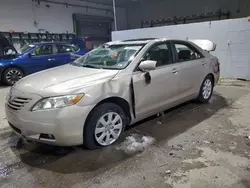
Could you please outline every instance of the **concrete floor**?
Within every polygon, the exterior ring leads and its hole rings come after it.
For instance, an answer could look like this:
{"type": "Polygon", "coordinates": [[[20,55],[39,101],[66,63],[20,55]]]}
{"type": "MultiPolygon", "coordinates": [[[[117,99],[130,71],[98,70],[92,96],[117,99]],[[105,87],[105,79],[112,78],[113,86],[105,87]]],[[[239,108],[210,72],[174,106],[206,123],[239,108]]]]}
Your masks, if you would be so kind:
{"type": "MultiPolygon", "coordinates": [[[[215,92],[209,104],[202,105],[190,102],[168,111],[162,116],[150,118],[129,128],[125,133],[120,142],[113,146],[98,150],[90,151],[80,147],[61,148],[23,142],[12,133],[5,134],[0,137],[0,187],[49,187],[62,187],[115,188],[119,187],[124,188],[167,188],[171,187],[182,188],[213,188],[217,187],[250,188],[250,138],[247,138],[250,134],[250,84],[245,82],[226,80],[216,87],[215,92]]],[[[4,88],[0,93],[1,97],[6,93],[4,88]]],[[[4,119],[1,116],[1,123],[6,123],[4,119]]],[[[3,100],[1,100],[1,112],[3,107],[3,100]]]]}

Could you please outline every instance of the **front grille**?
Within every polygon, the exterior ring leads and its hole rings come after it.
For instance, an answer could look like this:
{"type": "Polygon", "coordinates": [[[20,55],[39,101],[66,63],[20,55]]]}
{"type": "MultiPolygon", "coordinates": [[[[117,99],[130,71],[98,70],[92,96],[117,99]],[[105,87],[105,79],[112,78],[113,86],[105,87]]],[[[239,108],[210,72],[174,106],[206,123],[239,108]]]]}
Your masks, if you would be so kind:
{"type": "Polygon", "coordinates": [[[9,98],[7,104],[7,105],[11,110],[15,110],[16,111],[20,110],[31,100],[30,98],[16,97],[14,98],[9,98]]]}

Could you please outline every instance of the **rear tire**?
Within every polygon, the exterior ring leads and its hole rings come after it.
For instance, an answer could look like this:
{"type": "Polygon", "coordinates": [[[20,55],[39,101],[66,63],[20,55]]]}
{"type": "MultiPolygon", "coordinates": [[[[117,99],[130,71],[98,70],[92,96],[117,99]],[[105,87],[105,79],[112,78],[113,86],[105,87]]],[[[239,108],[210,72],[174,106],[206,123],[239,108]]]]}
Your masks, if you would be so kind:
{"type": "Polygon", "coordinates": [[[89,149],[97,149],[101,147],[105,147],[111,145],[117,141],[120,137],[127,123],[127,119],[125,114],[121,107],[113,103],[104,103],[95,108],[91,113],[90,116],[87,121],[84,128],[83,139],[85,147],[89,149]]]}
{"type": "Polygon", "coordinates": [[[199,101],[197,102],[203,103],[207,103],[210,99],[212,95],[213,91],[214,84],[213,79],[211,75],[208,75],[204,80],[201,86],[199,94],[197,100],[199,101]]]}
{"type": "Polygon", "coordinates": [[[10,68],[6,68],[8,69],[4,70],[2,77],[3,81],[4,84],[10,86],[14,85],[16,82],[22,78],[23,78],[24,74],[23,73],[20,69],[12,67],[10,68]]]}

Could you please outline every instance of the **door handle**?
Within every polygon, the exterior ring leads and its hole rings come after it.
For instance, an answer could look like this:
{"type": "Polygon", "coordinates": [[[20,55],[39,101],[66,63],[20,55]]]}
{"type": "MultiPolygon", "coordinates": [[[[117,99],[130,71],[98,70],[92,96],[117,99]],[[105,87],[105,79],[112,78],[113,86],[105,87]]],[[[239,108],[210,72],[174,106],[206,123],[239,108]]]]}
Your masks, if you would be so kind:
{"type": "Polygon", "coordinates": [[[48,59],[48,61],[54,61],[56,59],[48,59]]]}
{"type": "Polygon", "coordinates": [[[177,74],[179,72],[174,68],[172,71],[173,74],[177,74]]]}

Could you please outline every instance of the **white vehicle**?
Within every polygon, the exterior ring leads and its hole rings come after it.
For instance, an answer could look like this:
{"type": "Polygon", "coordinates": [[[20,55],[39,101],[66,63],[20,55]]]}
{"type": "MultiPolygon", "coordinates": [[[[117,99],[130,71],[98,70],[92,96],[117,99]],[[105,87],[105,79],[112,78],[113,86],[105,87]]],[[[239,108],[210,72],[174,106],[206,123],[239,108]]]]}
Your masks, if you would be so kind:
{"type": "Polygon", "coordinates": [[[211,55],[208,51],[215,50],[215,44],[206,40],[187,41],[166,39],[153,39],[151,40],[139,40],[112,42],[106,44],[86,54],[70,64],[33,74],[20,80],[11,88],[6,101],[6,114],[10,125],[16,133],[22,135],[25,139],[55,145],[64,146],[85,144],[88,148],[93,149],[113,144],[121,135],[125,127],[145,118],[189,100],[196,99],[201,102],[208,102],[219,77],[219,63],[217,58],[211,55]]]}

